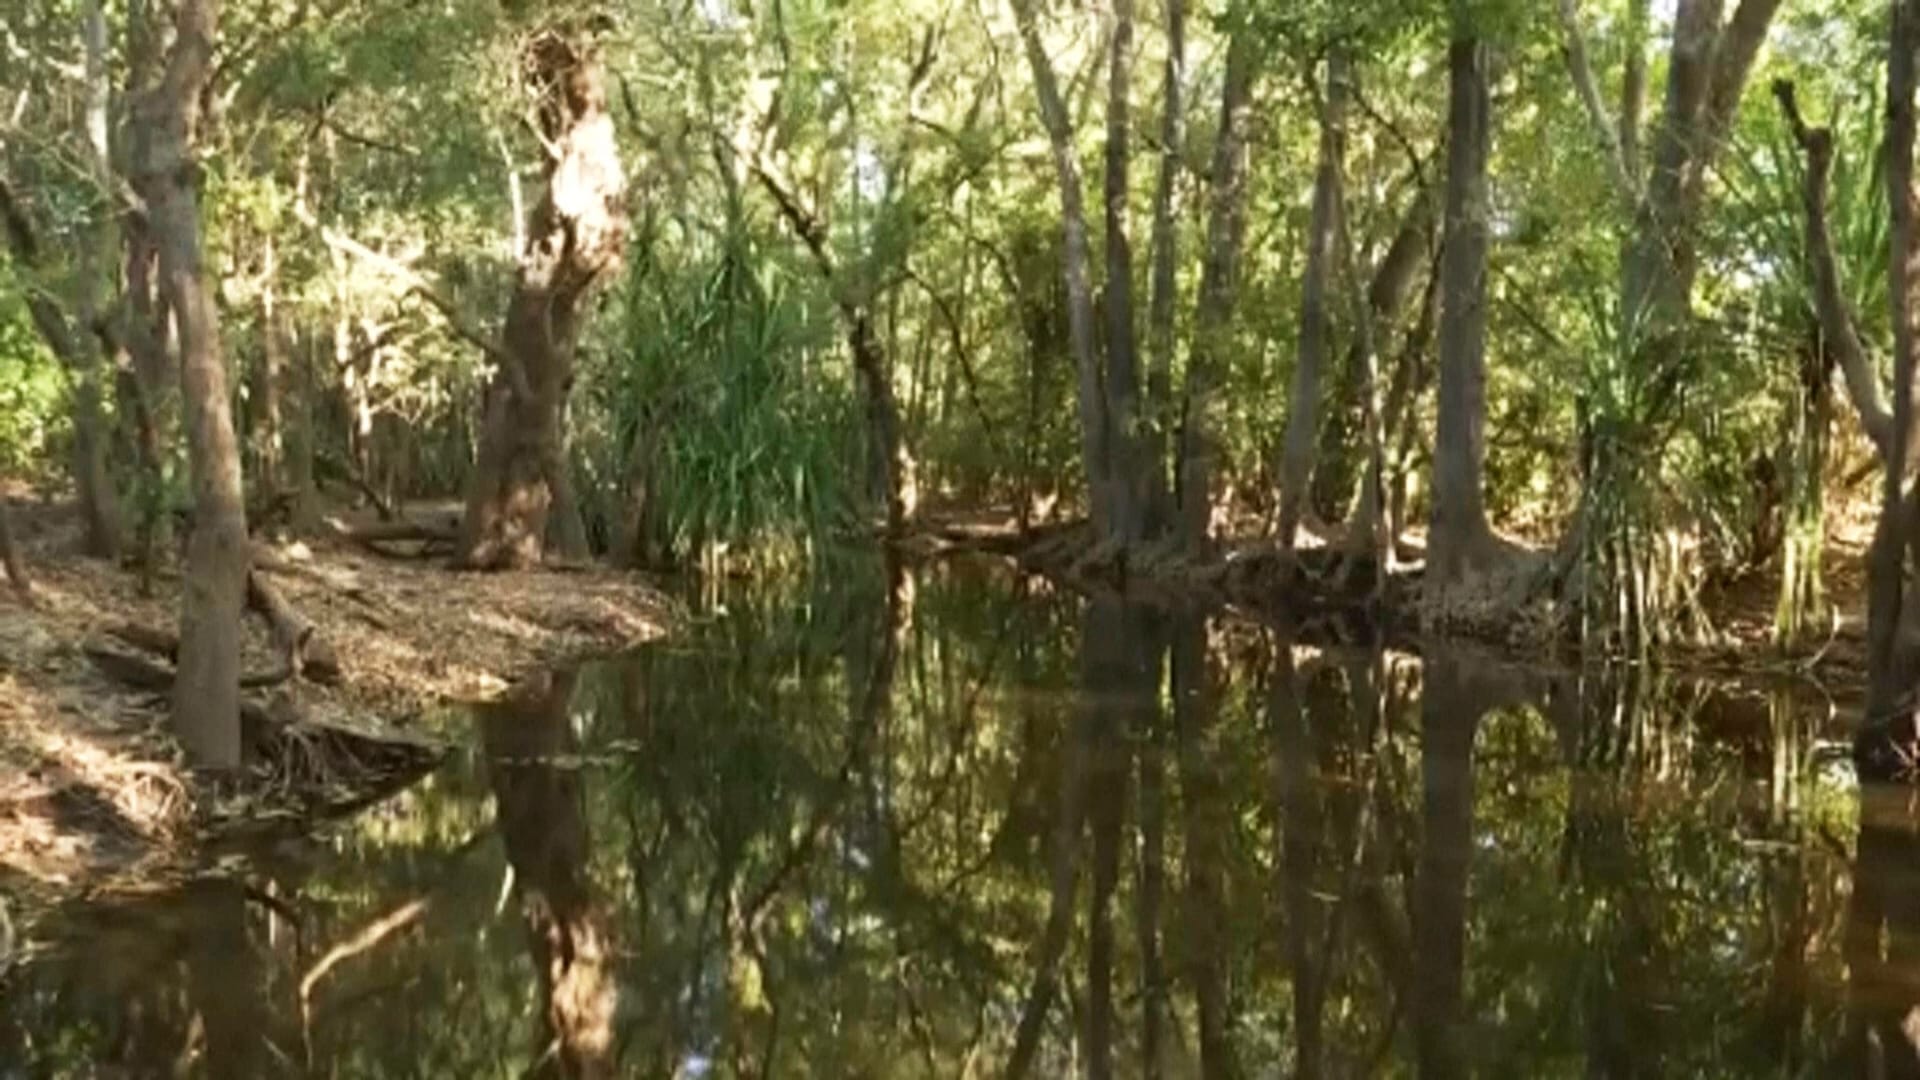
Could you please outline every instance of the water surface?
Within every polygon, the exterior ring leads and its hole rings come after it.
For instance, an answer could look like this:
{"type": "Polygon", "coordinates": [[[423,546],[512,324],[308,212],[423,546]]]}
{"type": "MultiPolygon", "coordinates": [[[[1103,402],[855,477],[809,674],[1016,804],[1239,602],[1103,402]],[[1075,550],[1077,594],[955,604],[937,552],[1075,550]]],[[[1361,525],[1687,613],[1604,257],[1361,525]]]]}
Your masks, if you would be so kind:
{"type": "Polygon", "coordinates": [[[916,1076],[1831,1075],[1899,1051],[1901,1020],[1920,997],[1920,842],[1901,797],[1861,798],[1815,750],[1838,724],[1819,693],[1803,686],[1711,686],[1634,671],[1611,677],[1527,670],[1430,647],[1426,657],[1310,645],[1299,635],[1107,598],[1089,602],[958,563],[919,570],[890,588],[883,574],[851,567],[810,586],[738,590],[682,636],[630,656],[530,679],[499,705],[444,718],[463,749],[424,783],[313,842],[285,843],[175,895],[69,911],[45,923],[32,960],[0,987],[0,1075],[433,1076],[916,1076]]]}

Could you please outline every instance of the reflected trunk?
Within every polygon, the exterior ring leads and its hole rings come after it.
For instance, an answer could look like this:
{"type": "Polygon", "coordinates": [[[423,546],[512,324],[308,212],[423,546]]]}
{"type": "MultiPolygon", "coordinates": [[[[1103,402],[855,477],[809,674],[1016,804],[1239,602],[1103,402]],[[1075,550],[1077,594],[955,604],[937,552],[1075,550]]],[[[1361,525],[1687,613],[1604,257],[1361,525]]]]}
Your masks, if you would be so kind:
{"type": "Polygon", "coordinates": [[[1423,1077],[1454,1077],[1467,1075],[1464,1044],[1464,967],[1467,926],[1469,865],[1473,842],[1473,743],[1484,701],[1458,662],[1443,655],[1427,659],[1422,714],[1422,814],[1424,829],[1413,890],[1414,984],[1411,1006],[1420,1072],[1423,1077]]]}
{"type": "Polygon", "coordinates": [[[1184,913],[1186,931],[1181,963],[1194,996],[1198,1023],[1201,1072],[1209,1080],[1228,1080],[1241,1074],[1231,1040],[1226,883],[1233,815],[1220,773],[1220,755],[1215,728],[1219,699],[1207,657],[1207,622],[1204,615],[1186,611],[1175,615],[1170,656],[1174,697],[1174,730],[1178,746],[1186,862],[1184,913]]]}
{"type": "Polygon", "coordinates": [[[536,1068],[547,1075],[574,1077],[604,1076],[614,1073],[613,1023],[618,1001],[608,923],[589,876],[590,848],[580,768],[571,760],[579,751],[568,713],[576,678],[572,673],[545,673],[519,683],[504,700],[481,711],[481,731],[500,832],[506,848],[538,983],[543,1035],[536,1068]]]}
{"type": "Polygon", "coordinates": [[[1852,895],[1846,914],[1844,954],[1848,970],[1848,1075],[1920,1078],[1920,981],[1914,974],[1920,963],[1920,816],[1906,788],[1867,787],[1862,790],[1852,895]]]}

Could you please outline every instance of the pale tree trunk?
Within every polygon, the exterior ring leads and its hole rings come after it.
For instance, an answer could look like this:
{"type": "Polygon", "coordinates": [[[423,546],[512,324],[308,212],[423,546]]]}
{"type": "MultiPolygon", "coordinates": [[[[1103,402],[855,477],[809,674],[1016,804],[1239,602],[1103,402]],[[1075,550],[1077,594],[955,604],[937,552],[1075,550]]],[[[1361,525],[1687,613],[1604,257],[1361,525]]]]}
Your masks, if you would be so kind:
{"type": "Polygon", "coordinates": [[[136,163],[135,182],[144,197],[158,256],[161,293],[176,320],[195,515],[183,581],[181,640],[173,706],[175,732],[196,764],[218,769],[233,769],[241,763],[239,710],[240,628],[249,563],[239,448],[232,421],[217,311],[203,263],[192,151],[217,30],[218,0],[179,0],[176,16],[176,36],[161,82],[142,103],[137,122],[147,128],[149,157],[136,163]]]}
{"type": "Polygon", "coordinates": [[[1078,407],[1084,468],[1096,533],[1102,537],[1115,535],[1117,500],[1113,483],[1111,426],[1097,348],[1090,270],[1091,257],[1080,168],[1074,145],[1074,122],[1066,106],[1037,25],[1033,0],[1013,0],[1014,11],[1030,66],[1042,121],[1049,137],[1062,206],[1063,253],[1062,262],[1068,312],[1069,341],[1078,377],[1078,407]]]}
{"type": "Polygon", "coordinates": [[[1114,500],[1111,537],[1126,545],[1139,541],[1145,534],[1147,510],[1152,490],[1141,422],[1131,243],[1128,230],[1129,173],[1130,169],[1129,104],[1134,27],[1133,0],[1112,0],[1113,31],[1111,36],[1104,183],[1106,359],[1105,376],[1105,410],[1109,425],[1109,467],[1114,500]]]}
{"type": "Polygon", "coordinates": [[[1211,162],[1209,220],[1186,379],[1184,408],[1177,465],[1177,536],[1183,549],[1197,553],[1208,545],[1214,480],[1219,454],[1214,413],[1237,287],[1240,256],[1245,233],[1248,180],[1247,144],[1252,122],[1252,90],[1259,55],[1252,31],[1237,25],[1228,44],[1222,92],[1221,117],[1211,162]]]}
{"type": "Polygon", "coordinates": [[[557,25],[540,31],[528,45],[524,77],[539,92],[538,127],[548,147],[545,190],[533,211],[496,363],[500,366],[487,393],[478,456],[471,479],[455,557],[457,565],[475,569],[522,568],[540,561],[553,493],[551,479],[564,442],[562,426],[582,321],[592,290],[618,266],[626,236],[625,184],[600,59],[583,35],[557,25]]]}
{"type": "MultiPolygon", "coordinates": [[[[107,432],[102,406],[108,356],[104,342],[89,331],[100,319],[99,293],[102,268],[111,264],[113,229],[106,215],[81,246],[78,316],[82,328],[75,335],[77,374],[74,386],[74,472],[77,494],[84,520],[87,552],[97,557],[118,559],[123,545],[120,504],[107,465],[107,432]]],[[[108,140],[107,28],[100,0],[89,0],[83,11],[85,47],[85,125],[89,173],[97,188],[96,197],[111,202],[111,164],[108,140]]]]}
{"type": "Polygon", "coordinates": [[[1344,155],[1346,98],[1349,91],[1347,65],[1343,50],[1336,46],[1327,54],[1318,156],[1301,289],[1300,324],[1282,453],[1278,470],[1279,492],[1277,538],[1283,552],[1292,553],[1308,494],[1318,436],[1322,374],[1332,329],[1329,295],[1340,204],[1340,189],[1344,155]]]}
{"type": "Polygon", "coordinates": [[[1442,588],[1457,582],[1482,559],[1491,542],[1482,489],[1484,459],[1486,287],[1489,209],[1487,171],[1491,134],[1487,47],[1466,27],[1458,27],[1449,51],[1450,92],[1444,252],[1441,271],[1438,411],[1434,453],[1427,582],[1442,588]]]}
{"type": "Polygon", "coordinates": [[[1174,211],[1175,191],[1180,177],[1184,138],[1183,96],[1185,73],[1185,0],[1165,0],[1167,51],[1164,70],[1159,169],[1153,200],[1150,246],[1150,290],[1147,329],[1149,368],[1147,395],[1150,421],[1143,465],[1149,472],[1148,534],[1158,536],[1172,528],[1171,488],[1167,473],[1167,444],[1177,419],[1172,392],[1172,374],[1175,352],[1174,327],[1178,288],[1177,277],[1178,242],[1174,211]]]}
{"type": "Polygon", "coordinates": [[[283,491],[284,429],[282,410],[282,393],[287,367],[287,351],[282,319],[275,290],[276,254],[273,238],[269,236],[263,240],[263,280],[257,303],[258,332],[261,340],[261,357],[254,373],[252,420],[252,440],[255,452],[257,497],[261,505],[271,508],[283,491]]]}

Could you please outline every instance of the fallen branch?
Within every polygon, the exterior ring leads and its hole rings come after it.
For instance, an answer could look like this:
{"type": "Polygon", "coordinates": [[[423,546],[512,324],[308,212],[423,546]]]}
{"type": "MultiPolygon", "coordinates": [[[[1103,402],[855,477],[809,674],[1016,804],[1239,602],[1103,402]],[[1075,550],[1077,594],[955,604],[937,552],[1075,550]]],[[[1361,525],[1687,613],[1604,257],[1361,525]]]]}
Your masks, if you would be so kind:
{"type": "Polygon", "coordinates": [[[452,547],[457,534],[457,524],[450,522],[443,523],[399,520],[351,525],[336,518],[328,518],[325,523],[329,531],[335,538],[355,544],[375,554],[391,558],[425,555],[436,547],[452,547]],[[396,552],[379,545],[398,542],[417,542],[423,545],[420,551],[412,553],[396,552]]]}
{"type": "Polygon", "coordinates": [[[331,685],[340,681],[341,669],[337,653],[325,639],[317,635],[315,625],[295,608],[257,571],[249,571],[247,585],[247,605],[267,621],[275,647],[282,657],[284,671],[287,678],[306,678],[314,682],[331,685]]]}
{"type": "MultiPolygon", "coordinates": [[[[97,641],[83,643],[82,652],[97,669],[114,681],[135,689],[159,692],[171,691],[175,678],[174,666],[121,650],[97,641]]],[[[242,675],[239,685],[247,690],[277,685],[286,681],[290,676],[286,670],[242,675]]]]}

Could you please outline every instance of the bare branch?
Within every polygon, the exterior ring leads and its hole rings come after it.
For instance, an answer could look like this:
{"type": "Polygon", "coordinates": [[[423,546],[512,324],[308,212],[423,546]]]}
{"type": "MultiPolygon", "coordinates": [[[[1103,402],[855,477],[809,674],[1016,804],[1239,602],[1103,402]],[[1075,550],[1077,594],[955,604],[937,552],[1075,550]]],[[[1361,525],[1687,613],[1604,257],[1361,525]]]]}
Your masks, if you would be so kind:
{"type": "Polygon", "coordinates": [[[1885,461],[1888,457],[1894,422],[1876,370],[1860,338],[1854,314],[1841,289],[1837,261],[1828,222],[1828,196],[1833,150],[1833,136],[1827,128],[1809,128],[1798,109],[1794,84],[1784,78],[1773,83],[1773,93],[1806,160],[1802,185],[1806,255],[1813,278],[1815,309],[1823,335],[1841,365],[1849,397],[1858,412],[1861,425],[1885,461]]]}
{"type": "Polygon", "coordinates": [[[1577,0],[1558,0],[1558,10],[1564,37],[1562,50],[1576,93],[1600,143],[1617,193],[1629,208],[1637,206],[1641,198],[1640,184],[1629,167],[1619,130],[1608,116],[1588,54],[1577,7],[1577,0]]]}

